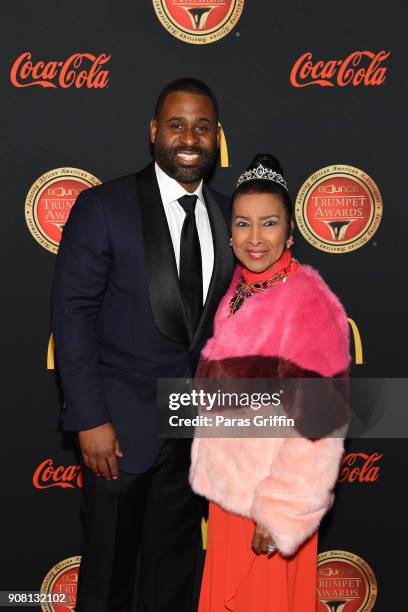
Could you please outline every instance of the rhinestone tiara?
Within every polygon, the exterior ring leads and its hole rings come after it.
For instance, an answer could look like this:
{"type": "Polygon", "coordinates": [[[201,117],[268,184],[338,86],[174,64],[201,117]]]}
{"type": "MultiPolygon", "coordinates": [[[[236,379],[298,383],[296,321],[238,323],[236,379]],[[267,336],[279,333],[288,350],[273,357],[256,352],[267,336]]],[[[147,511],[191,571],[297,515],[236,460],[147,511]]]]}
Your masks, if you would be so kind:
{"type": "Polygon", "coordinates": [[[268,168],[266,168],[260,164],[257,167],[246,171],[240,175],[236,183],[235,189],[244,182],[254,180],[270,180],[275,182],[281,185],[287,190],[287,185],[285,180],[281,174],[268,168]]]}

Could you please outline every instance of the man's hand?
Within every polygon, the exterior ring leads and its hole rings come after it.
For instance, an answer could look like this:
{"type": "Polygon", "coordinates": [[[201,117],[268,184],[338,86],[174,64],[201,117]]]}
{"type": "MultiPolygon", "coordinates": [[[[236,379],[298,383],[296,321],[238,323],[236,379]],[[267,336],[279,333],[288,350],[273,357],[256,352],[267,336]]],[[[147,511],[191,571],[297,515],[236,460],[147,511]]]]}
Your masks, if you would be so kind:
{"type": "Polygon", "coordinates": [[[254,551],[258,554],[267,554],[269,555],[274,553],[268,551],[268,545],[276,546],[274,541],[272,537],[266,529],[261,526],[257,524],[255,528],[254,534],[252,542],[252,547],[254,551]]]}
{"type": "Polygon", "coordinates": [[[84,462],[86,466],[94,472],[97,476],[102,475],[105,479],[118,478],[117,458],[123,456],[115,430],[110,422],[87,430],[78,432],[78,438],[84,462]]]}

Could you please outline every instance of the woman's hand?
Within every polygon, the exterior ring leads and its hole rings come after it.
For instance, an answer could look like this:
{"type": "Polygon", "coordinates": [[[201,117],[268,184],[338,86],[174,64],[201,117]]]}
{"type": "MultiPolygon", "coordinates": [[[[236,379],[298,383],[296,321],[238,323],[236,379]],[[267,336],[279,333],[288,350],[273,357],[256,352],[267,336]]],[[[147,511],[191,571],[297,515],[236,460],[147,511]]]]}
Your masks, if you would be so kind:
{"type": "Polygon", "coordinates": [[[270,555],[274,553],[276,549],[275,543],[272,537],[266,529],[260,525],[256,524],[253,538],[252,543],[252,549],[258,554],[266,554],[270,555]]]}

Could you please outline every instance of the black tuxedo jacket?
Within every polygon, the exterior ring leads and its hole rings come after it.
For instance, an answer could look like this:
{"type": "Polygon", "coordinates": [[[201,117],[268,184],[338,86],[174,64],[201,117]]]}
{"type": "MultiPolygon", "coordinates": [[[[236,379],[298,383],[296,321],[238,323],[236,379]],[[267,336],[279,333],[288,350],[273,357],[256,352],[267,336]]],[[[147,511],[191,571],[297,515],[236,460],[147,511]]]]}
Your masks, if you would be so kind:
{"type": "Polygon", "coordinates": [[[143,472],[153,464],[163,441],[156,436],[156,379],[186,377],[193,375],[200,350],[212,332],[212,321],[220,299],[227,289],[233,271],[233,256],[228,244],[230,204],[226,198],[204,186],[204,196],[210,220],[214,245],[214,268],[202,316],[194,337],[189,337],[184,317],[177,270],[172,243],[154,169],[153,163],[142,171],[83,191],[77,199],[64,230],[56,262],[52,302],[52,327],[55,341],[56,357],[64,398],[61,420],[65,431],[80,431],[111,421],[117,431],[124,457],[118,461],[120,469],[133,473],[143,472]]]}

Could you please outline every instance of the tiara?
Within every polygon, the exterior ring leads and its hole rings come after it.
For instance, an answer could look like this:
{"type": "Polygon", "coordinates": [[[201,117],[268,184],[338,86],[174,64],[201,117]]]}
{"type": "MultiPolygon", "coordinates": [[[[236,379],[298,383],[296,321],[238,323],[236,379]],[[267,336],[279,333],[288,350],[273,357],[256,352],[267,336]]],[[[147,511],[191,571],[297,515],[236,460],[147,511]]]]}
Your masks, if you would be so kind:
{"type": "Polygon", "coordinates": [[[254,180],[270,180],[275,182],[281,185],[287,190],[287,185],[285,180],[281,174],[268,168],[266,168],[260,164],[257,167],[246,171],[240,175],[236,183],[235,189],[244,182],[254,180]]]}

